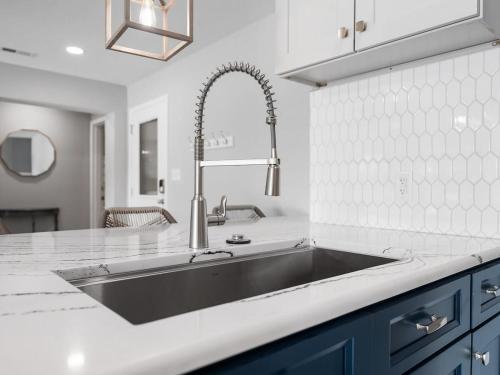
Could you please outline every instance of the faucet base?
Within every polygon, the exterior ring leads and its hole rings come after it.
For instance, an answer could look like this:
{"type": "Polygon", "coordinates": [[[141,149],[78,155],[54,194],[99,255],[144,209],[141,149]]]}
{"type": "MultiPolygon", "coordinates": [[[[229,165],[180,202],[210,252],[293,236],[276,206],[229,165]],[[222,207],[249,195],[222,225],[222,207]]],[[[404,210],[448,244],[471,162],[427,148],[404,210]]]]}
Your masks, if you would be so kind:
{"type": "Polygon", "coordinates": [[[208,248],[208,228],[207,209],[206,200],[202,197],[194,197],[191,202],[190,236],[189,247],[192,249],[203,249],[208,248]]]}

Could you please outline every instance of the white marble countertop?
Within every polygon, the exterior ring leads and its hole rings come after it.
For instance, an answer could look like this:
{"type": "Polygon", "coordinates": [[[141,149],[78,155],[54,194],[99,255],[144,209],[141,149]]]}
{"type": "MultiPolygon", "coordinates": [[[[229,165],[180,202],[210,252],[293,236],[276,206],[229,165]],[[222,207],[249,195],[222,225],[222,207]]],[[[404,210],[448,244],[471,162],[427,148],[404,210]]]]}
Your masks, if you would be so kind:
{"type": "Polygon", "coordinates": [[[262,219],[256,223],[209,228],[211,247],[207,254],[195,253],[187,248],[187,229],[180,224],[144,230],[91,230],[0,236],[0,368],[4,374],[164,374],[184,372],[201,367],[367,306],[496,258],[500,256],[500,240],[451,236],[314,224],[310,224],[306,218],[296,219],[283,217],[262,219]],[[194,255],[199,259],[229,256],[225,253],[209,255],[218,250],[231,251],[235,256],[298,245],[304,246],[308,244],[401,259],[396,262],[286,290],[184,314],[140,325],[133,325],[62,279],[105,274],[156,267],[188,262],[194,255]],[[235,246],[227,245],[224,240],[232,233],[243,232],[253,240],[251,245],[235,246]]]}

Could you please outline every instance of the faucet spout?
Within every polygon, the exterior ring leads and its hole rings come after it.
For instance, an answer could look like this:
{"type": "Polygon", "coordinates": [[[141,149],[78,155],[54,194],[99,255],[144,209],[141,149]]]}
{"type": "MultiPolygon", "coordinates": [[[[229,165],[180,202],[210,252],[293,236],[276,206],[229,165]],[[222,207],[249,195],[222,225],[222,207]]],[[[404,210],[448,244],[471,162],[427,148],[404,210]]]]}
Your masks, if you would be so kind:
{"type": "Polygon", "coordinates": [[[211,75],[200,91],[197,104],[196,114],[194,150],[194,162],[195,172],[194,196],[191,203],[190,238],[189,246],[193,249],[202,249],[208,247],[208,225],[223,225],[225,221],[225,209],[223,214],[207,215],[207,208],[206,201],[203,195],[203,172],[205,167],[226,166],[268,165],[265,191],[265,195],[272,196],[280,196],[280,160],[277,155],[275,125],[276,127],[275,101],[271,86],[263,73],[253,65],[242,63],[230,63],[217,68],[216,72],[211,75]],[[247,74],[255,79],[263,91],[266,101],[266,124],[270,126],[271,140],[271,150],[270,157],[266,159],[234,160],[204,160],[204,136],[203,132],[204,110],[207,95],[210,89],[218,78],[232,72],[238,72],[247,74]]]}

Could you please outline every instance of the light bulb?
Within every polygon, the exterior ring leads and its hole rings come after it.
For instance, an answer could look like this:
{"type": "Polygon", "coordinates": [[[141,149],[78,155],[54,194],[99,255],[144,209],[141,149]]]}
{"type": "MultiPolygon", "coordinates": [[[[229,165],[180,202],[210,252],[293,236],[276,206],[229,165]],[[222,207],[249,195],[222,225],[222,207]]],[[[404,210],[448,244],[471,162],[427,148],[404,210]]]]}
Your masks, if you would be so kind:
{"type": "Polygon", "coordinates": [[[143,0],[141,7],[139,18],[140,23],[143,25],[151,27],[152,26],[156,26],[156,18],[153,0],[143,0]]]}

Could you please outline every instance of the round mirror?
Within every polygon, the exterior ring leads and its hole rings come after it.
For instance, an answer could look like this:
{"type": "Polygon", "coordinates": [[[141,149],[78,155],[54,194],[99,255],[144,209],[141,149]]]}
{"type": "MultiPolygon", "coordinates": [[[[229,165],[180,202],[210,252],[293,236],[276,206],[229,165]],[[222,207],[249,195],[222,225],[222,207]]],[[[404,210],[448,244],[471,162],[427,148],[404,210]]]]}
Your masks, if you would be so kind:
{"type": "Polygon", "coordinates": [[[52,167],[55,162],[55,147],[49,138],[44,134],[36,130],[20,130],[8,134],[0,147],[0,158],[9,170],[21,176],[39,176],[47,172],[52,167]]]}

